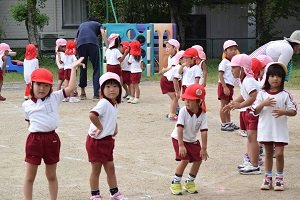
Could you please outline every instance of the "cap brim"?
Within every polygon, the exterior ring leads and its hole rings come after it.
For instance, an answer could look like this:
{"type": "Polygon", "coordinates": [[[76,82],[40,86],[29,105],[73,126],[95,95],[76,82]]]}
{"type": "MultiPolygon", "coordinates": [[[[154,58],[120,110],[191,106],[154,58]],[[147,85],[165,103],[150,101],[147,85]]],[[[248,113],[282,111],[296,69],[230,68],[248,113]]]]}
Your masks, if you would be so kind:
{"type": "Polygon", "coordinates": [[[299,40],[295,40],[293,39],[284,37],[284,39],[290,42],[291,42],[295,43],[300,44],[300,41],[299,40]]]}

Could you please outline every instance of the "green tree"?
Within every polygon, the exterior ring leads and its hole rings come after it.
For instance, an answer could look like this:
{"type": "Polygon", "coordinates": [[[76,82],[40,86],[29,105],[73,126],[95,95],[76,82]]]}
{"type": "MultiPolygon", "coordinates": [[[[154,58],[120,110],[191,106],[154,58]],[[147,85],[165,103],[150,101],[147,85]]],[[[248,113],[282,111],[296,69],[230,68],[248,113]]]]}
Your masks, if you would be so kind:
{"type": "Polygon", "coordinates": [[[49,17],[46,15],[41,13],[39,9],[37,8],[44,8],[46,0],[18,0],[20,1],[16,4],[11,6],[10,10],[13,17],[16,21],[21,22],[25,21],[25,26],[27,31],[28,37],[29,42],[36,45],[38,44],[38,27],[41,31],[45,25],[48,25],[49,17]]]}

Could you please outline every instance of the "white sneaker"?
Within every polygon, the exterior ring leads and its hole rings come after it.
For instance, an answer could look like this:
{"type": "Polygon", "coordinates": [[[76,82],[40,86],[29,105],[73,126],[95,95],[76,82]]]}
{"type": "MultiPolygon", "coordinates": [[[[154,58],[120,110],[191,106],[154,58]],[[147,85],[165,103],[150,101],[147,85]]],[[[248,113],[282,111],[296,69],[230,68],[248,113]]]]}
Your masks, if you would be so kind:
{"type": "Polygon", "coordinates": [[[61,101],[64,102],[69,102],[69,97],[65,98],[61,101]]]}
{"type": "Polygon", "coordinates": [[[80,99],[79,99],[75,97],[70,97],[69,102],[72,103],[76,103],[80,102],[80,99]]]}
{"type": "Polygon", "coordinates": [[[132,104],[136,104],[139,103],[139,99],[138,98],[134,98],[131,102],[132,104]]]}
{"type": "Polygon", "coordinates": [[[129,100],[130,98],[134,98],[130,95],[127,95],[126,99],[129,100]]]}
{"type": "Polygon", "coordinates": [[[245,161],[241,164],[237,166],[239,167],[237,167],[239,170],[240,171],[246,167],[247,166],[252,165],[249,161],[245,161]]]}
{"type": "Polygon", "coordinates": [[[127,101],[127,103],[131,103],[134,99],[134,97],[130,97],[127,101]]]}
{"type": "Polygon", "coordinates": [[[261,174],[260,167],[258,166],[256,167],[251,164],[245,167],[240,170],[240,173],[244,175],[256,175],[261,174]]]}
{"type": "Polygon", "coordinates": [[[247,135],[248,135],[246,130],[239,130],[239,134],[243,137],[247,137],[247,135]]]}

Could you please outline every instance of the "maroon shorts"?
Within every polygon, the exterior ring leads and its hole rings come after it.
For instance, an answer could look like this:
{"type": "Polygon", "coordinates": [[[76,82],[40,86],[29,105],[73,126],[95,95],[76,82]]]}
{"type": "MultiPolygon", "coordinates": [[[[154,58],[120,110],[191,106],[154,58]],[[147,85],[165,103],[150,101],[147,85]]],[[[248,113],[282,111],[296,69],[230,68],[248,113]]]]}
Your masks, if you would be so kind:
{"type": "Polygon", "coordinates": [[[124,84],[130,85],[130,71],[122,71],[122,75],[123,83],[124,84]]]}
{"type": "Polygon", "coordinates": [[[133,84],[139,84],[142,76],[142,73],[140,72],[138,73],[130,73],[130,83],[133,84]]]}
{"type": "Polygon", "coordinates": [[[95,162],[106,163],[112,161],[113,161],[113,157],[114,143],[115,141],[112,136],[108,136],[101,139],[95,139],[91,137],[88,134],[86,141],[86,150],[88,154],[89,163],[90,162],[95,162]]]}
{"type": "Polygon", "coordinates": [[[258,143],[266,145],[272,145],[276,147],[282,147],[288,145],[288,143],[280,142],[267,142],[263,141],[258,143]]]}
{"type": "Polygon", "coordinates": [[[71,69],[68,69],[64,70],[64,80],[70,80],[71,73],[71,69]]]}
{"type": "Polygon", "coordinates": [[[184,142],[184,145],[187,151],[187,153],[185,157],[180,157],[179,153],[179,149],[178,140],[172,138],[173,147],[175,151],[176,155],[175,160],[178,161],[185,160],[189,160],[189,162],[200,161],[202,160],[200,153],[201,149],[201,146],[199,141],[197,141],[193,143],[184,142]]]}
{"type": "Polygon", "coordinates": [[[240,114],[240,130],[247,130],[246,127],[246,121],[244,121],[245,117],[244,116],[246,112],[247,111],[241,111],[240,114]]]}
{"type": "Polygon", "coordinates": [[[57,72],[58,74],[58,80],[64,80],[64,69],[62,68],[57,70],[59,71],[57,72]]]}
{"type": "Polygon", "coordinates": [[[171,92],[175,92],[173,81],[168,81],[168,80],[166,76],[162,76],[160,80],[160,85],[162,93],[163,94],[165,94],[171,92]]]}
{"type": "Polygon", "coordinates": [[[118,74],[121,78],[122,75],[122,72],[121,67],[118,63],[118,65],[111,65],[107,64],[107,72],[110,72],[118,74]]]}
{"type": "Polygon", "coordinates": [[[242,114],[243,120],[246,126],[246,130],[257,130],[258,122],[258,118],[260,117],[256,116],[255,116],[249,112],[252,110],[248,109],[244,112],[242,112],[242,114]]]}
{"type": "Polygon", "coordinates": [[[49,165],[54,164],[55,164],[59,161],[60,147],[61,145],[59,137],[55,131],[50,131],[52,132],[42,132],[30,133],[27,138],[25,150],[26,154],[25,161],[28,163],[36,165],[40,165],[41,163],[41,159],[43,159],[45,164],[49,165]]]}
{"type": "Polygon", "coordinates": [[[228,95],[227,97],[224,93],[223,87],[221,83],[218,83],[218,87],[217,92],[218,96],[218,100],[225,100],[229,102],[230,101],[233,99],[234,87],[233,85],[226,84],[230,91],[229,97],[228,95]]]}
{"type": "Polygon", "coordinates": [[[0,72],[0,81],[3,81],[3,73],[1,69],[0,72]]]}

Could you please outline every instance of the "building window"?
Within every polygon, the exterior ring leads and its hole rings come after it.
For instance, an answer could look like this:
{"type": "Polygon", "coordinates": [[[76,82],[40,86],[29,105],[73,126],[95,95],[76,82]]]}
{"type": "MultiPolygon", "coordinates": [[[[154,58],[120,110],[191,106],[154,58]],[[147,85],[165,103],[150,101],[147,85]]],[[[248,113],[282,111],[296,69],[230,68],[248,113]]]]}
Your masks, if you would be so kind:
{"type": "Polygon", "coordinates": [[[62,3],[63,4],[62,7],[63,21],[62,23],[64,28],[72,28],[77,27],[84,21],[86,21],[87,17],[87,1],[85,0],[63,0],[62,3]]]}

